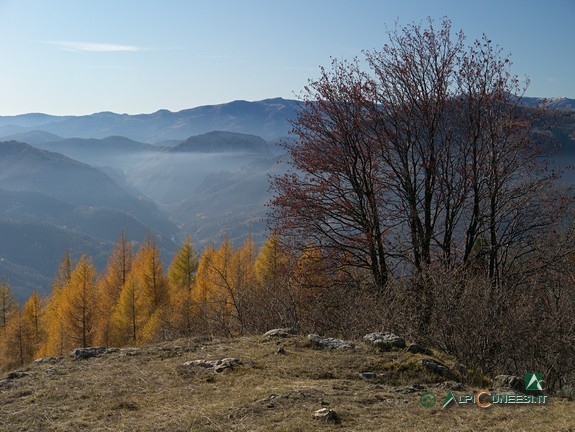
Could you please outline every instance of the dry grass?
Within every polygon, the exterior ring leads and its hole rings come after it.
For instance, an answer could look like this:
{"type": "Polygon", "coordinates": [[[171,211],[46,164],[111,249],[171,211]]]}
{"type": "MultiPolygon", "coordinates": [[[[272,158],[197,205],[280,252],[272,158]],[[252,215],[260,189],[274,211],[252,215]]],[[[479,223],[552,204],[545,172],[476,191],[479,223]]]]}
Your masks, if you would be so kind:
{"type": "MultiPolygon", "coordinates": [[[[433,431],[440,430],[476,431],[480,430],[563,431],[575,429],[575,403],[552,397],[549,404],[542,406],[500,406],[484,409],[473,406],[460,406],[445,410],[421,408],[419,399],[425,388],[434,390],[441,401],[449,391],[432,387],[443,379],[422,370],[418,361],[423,357],[402,352],[378,353],[362,345],[355,352],[313,350],[301,336],[279,342],[256,337],[227,340],[183,340],[146,347],[136,351],[120,351],[88,360],[63,359],[53,364],[35,364],[26,369],[28,375],[8,381],[0,381],[0,431],[65,431],[86,430],[109,431],[285,431],[340,430],[358,431],[403,430],[433,431]],[[215,359],[238,356],[245,364],[219,374],[199,368],[182,369],[182,362],[197,359],[215,359]],[[312,418],[312,412],[324,407],[335,409],[341,417],[341,425],[324,424],[312,418]],[[358,372],[374,371],[383,376],[370,380],[359,379],[358,372]],[[411,393],[397,386],[422,384],[422,389],[411,393]],[[287,350],[285,355],[276,354],[279,343],[287,350]]],[[[441,355],[443,363],[451,364],[453,360],[441,355]]]]}

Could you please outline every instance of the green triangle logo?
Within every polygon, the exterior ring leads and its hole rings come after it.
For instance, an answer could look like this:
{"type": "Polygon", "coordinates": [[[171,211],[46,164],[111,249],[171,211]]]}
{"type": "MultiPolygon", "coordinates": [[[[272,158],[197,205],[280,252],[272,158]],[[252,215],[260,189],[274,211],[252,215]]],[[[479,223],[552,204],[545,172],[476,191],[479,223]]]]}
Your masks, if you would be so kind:
{"type": "Polygon", "coordinates": [[[537,372],[530,372],[525,374],[524,378],[525,390],[530,391],[543,391],[543,387],[542,385],[543,381],[543,377],[541,373],[537,372]]]}
{"type": "Polygon", "coordinates": [[[453,402],[456,404],[457,404],[457,402],[451,390],[446,397],[442,404],[442,409],[445,409],[449,404],[453,402]]]}

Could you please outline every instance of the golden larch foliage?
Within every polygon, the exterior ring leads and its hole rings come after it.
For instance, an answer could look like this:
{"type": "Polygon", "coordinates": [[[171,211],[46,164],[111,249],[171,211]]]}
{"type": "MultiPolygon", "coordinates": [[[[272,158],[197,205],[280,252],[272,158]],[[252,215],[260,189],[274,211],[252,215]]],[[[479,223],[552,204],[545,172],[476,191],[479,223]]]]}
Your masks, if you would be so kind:
{"type": "Polygon", "coordinates": [[[129,242],[124,232],[122,232],[114,247],[109,258],[107,266],[97,285],[100,303],[100,312],[96,326],[95,335],[95,342],[97,345],[110,346],[112,343],[111,328],[111,322],[113,311],[119,300],[123,288],[126,282],[131,269],[133,257],[133,248],[131,242],[129,242]]]}

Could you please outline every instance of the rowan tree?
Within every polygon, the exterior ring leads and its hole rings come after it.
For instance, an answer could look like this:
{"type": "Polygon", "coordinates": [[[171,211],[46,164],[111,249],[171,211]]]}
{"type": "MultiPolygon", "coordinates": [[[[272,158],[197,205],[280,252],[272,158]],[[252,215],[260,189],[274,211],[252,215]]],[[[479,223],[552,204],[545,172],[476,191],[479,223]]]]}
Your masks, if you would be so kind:
{"type": "Polygon", "coordinates": [[[294,170],[273,179],[274,198],[272,202],[271,222],[283,237],[297,239],[303,247],[312,244],[319,249],[323,260],[340,266],[339,271],[347,265],[369,269],[373,283],[382,289],[391,276],[412,275],[422,279],[416,290],[424,291],[426,270],[438,263],[446,269],[466,265],[470,259],[487,258],[487,276],[497,285],[500,279],[518,277],[517,264],[536,252],[534,238],[552,230],[562,204],[550,186],[556,175],[545,171],[541,163],[545,148],[534,141],[533,129],[537,112],[519,107],[524,88],[518,78],[510,73],[510,60],[486,37],[466,47],[463,32],[453,34],[449,20],[444,19],[438,28],[430,18],[426,26],[414,24],[388,32],[390,42],[380,50],[365,53],[366,70],[361,69],[359,61],[349,62],[334,61],[330,70],[322,69],[320,78],[309,83],[304,92],[304,105],[293,124],[294,144],[287,145],[294,170]]]}
{"type": "Polygon", "coordinates": [[[286,145],[292,160],[294,171],[273,179],[275,194],[272,204],[272,218],[279,223],[274,226],[284,236],[288,236],[303,249],[312,241],[324,251],[324,256],[337,264],[364,267],[371,271],[374,283],[381,288],[386,284],[390,273],[386,251],[387,241],[384,222],[386,218],[384,168],[378,156],[378,147],[373,135],[365,126],[371,102],[366,96],[373,91],[371,82],[361,70],[357,61],[351,63],[334,61],[331,70],[321,68],[321,77],[305,86],[304,105],[293,124],[292,132],[297,138],[294,144],[286,145]]]}

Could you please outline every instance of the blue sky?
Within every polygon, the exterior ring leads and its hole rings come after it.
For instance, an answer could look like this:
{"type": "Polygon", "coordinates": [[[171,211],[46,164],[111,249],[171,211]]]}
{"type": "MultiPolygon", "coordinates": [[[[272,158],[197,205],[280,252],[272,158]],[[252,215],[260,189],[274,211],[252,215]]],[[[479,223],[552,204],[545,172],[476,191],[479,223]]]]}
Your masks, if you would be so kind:
{"type": "Polygon", "coordinates": [[[452,20],[454,30],[462,29],[470,40],[485,34],[512,54],[513,72],[531,79],[528,96],[575,97],[575,0],[348,0],[202,0],[97,0],[0,0],[0,116],[31,112],[77,115],[103,111],[134,114],[166,109],[174,111],[201,105],[222,103],[237,99],[254,100],[276,97],[294,98],[310,78],[317,77],[320,65],[329,65],[330,57],[348,59],[361,54],[361,49],[378,49],[386,43],[386,25],[392,27],[397,18],[401,24],[446,16],[452,20]]]}

